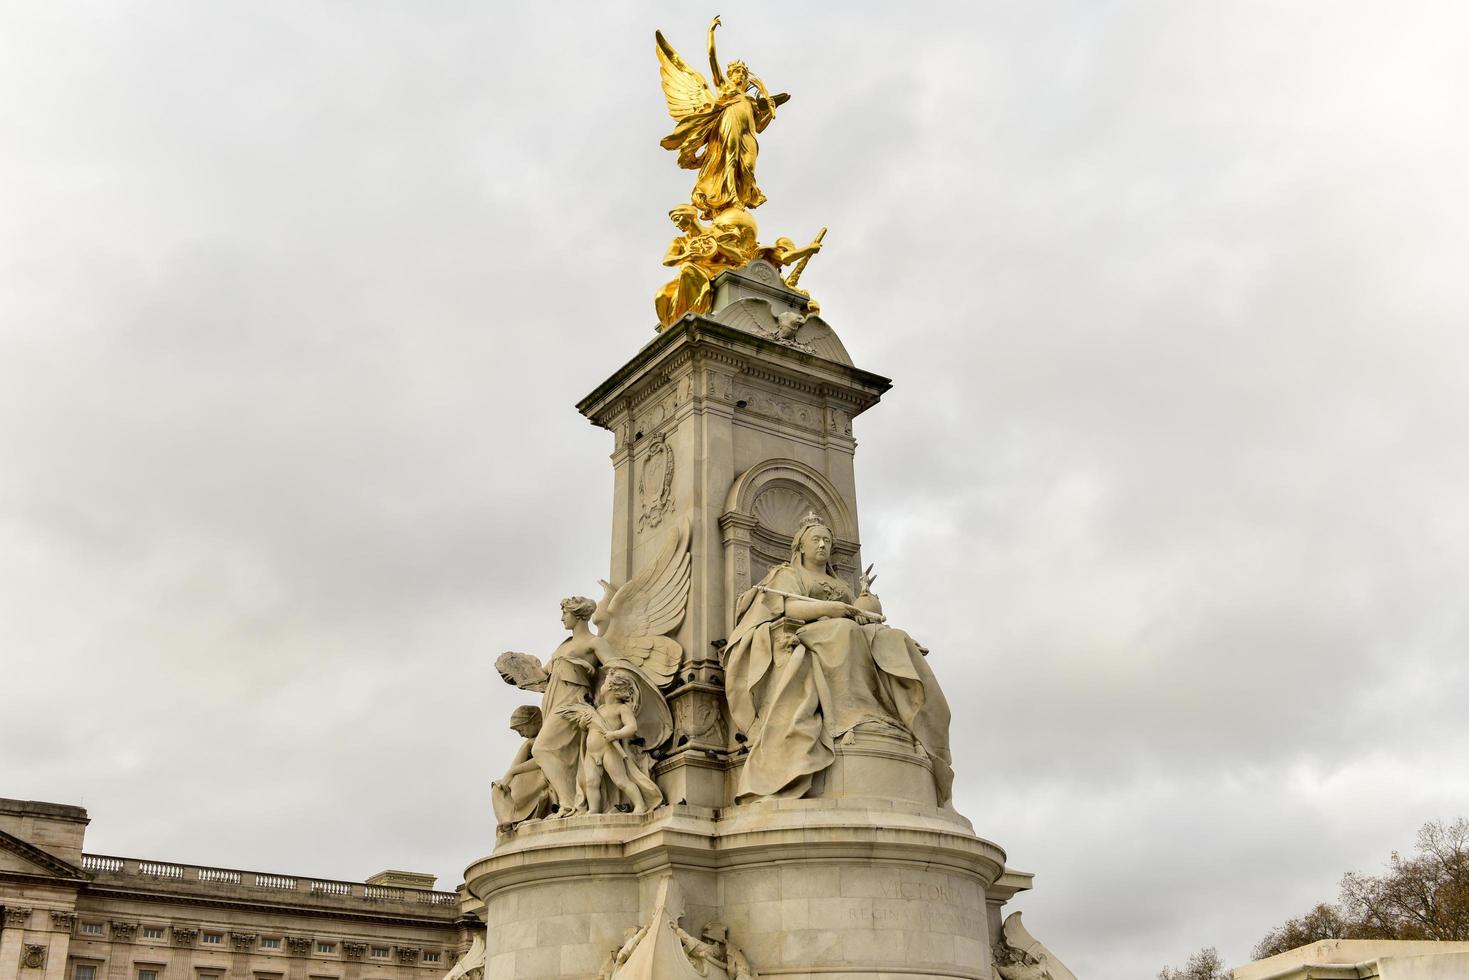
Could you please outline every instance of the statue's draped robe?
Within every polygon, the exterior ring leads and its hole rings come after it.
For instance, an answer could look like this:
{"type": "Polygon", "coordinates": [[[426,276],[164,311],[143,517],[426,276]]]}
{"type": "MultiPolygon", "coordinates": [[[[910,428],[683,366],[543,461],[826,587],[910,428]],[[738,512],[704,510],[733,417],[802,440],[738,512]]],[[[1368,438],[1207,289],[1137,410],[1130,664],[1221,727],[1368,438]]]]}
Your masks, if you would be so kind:
{"type": "MultiPolygon", "coordinates": [[[[542,702],[542,726],[533,743],[532,755],[538,759],[552,756],[563,763],[574,784],[577,778],[584,733],[574,722],[561,716],[557,710],[571,704],[588,703],[597,666],[591,660],[564,655],[559,648],[546,667],[549,678],[542,702]]],[[[571,800],[556,800],[560,808],[572,808],[578,804],[571,800]]]]}
{"type": "Polygon", "coordinates": [[[685,116],[661,142],[662,147],[679,150],[678,162],[682,168],[699,170],[691,200],[706,219],[730,207],[756,208],[767,199],[754,181],[758,147],[756,134],[764,130],[773,115],[766,99],[753,99],[743,92],[720,94],[711,108],[685,116]]]}
{"type": "MultiPolygon", "coordinates": [[[[514,824],[526,820],[545,816],[549,801],[549,788],[544,775],[538,767],[508,776],[499,783],[505,790],[492,793],[492,802],[498,825],[514,824]]],[[[512,760],[511,770],[530,760],[534,739],[525,739],[512,760]]]]}
{"type": "MultiPolygon", "coordinates": [[[[677,262],[677,277],[665,285],[655,296],[655,310],[662,324],[668,326],[688,312],[707,313],[712,309],[712,294],[711,283],[712,275],[716,274],[712,261],[701,262],[689,259],[677,262]]],[[[681,254],[689,236],[674,240],[665,259],[665,266],[674,260],[673,256],[681,254]]]]}
{"type": "MultiPolygon", "coordinates": [[[[736,795],[740,801],[769,797],[798,798],[808,794],[815,775],[833,764],[835,742],[861,724],[904,729],[916,739],[931,761],[940,806],[949,800],[953,778],[948,737],[950,709],[920,648],[905,632],[879,624],[859,625],[852,619],[827,619],[801,625],[784,619],[785,598],[756,588],[742,595],[737,606],[737,625],[727,644],[726,687],[731,715],[737,728],[750,736],[751,745],[736,795]]],[[[760,584],[771,589],[821,600],[853,601],[851,590],[840,580],[786,564],[775,566],[760,584]]]]}

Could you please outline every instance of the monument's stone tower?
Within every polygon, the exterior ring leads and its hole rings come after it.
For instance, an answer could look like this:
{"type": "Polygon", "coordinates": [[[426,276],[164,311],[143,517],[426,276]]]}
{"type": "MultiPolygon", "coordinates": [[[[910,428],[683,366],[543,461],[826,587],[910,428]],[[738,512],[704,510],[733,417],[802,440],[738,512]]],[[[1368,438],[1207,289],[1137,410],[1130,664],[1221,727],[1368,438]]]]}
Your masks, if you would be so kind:
{"type": "Polygon", "coordinates": [[[801,316],[809,298],[786,286],[770,263],[758,260],[742,270],[725,272],[718,282],[716,304],[710,315],[688,314],[660,334],[577,406],[591,421],[615,433],[611,580],[623,583],[654,557],[672,523],[686,517],[691,525],[691,585],[688,615],[676,636],[685,651],[685,667],[668,699],[674,713],[679,766],[663,765],[672,798],[715,808],[731,802],[723,775],[730,738],[723,711],[719,651],[734,624],[735,601],[776,564],[788,560],[792,537],[804,515],[815,513],[834,531],[833,565],[855,589],[860,568],[852,419],[876,403],[891,382],[855,367],[834,331],[818,317],[805,317],[785,340],[777,334],[780,314],[801,316]]]}
{"type": "Polygon", "coordinates": [[[765,199],[754,182],[755,138],[787,96],[772,95],[737,62],[721,69],[709,35],[713,88],[658,35],[665,96],[678,126],[662,143],[699,174],[690,202],[669,212],[680,231],[664,260],[677,275],[656,297],[658,335],[577,405],[586,418],[613,433],[613,504],[610,582],[602,602],[563,601],[563,623],[572,633],[547,660],[509,652],[496,663],[506,680],[540,695],[540,705],[518,708],[512,723],[527,741],[494,792],[498,837],[493,853],[466,869],[467,888],[484,907],[487,940],[456,966],[450,979],[747,980],[760,976],[830,980],[1067,979],[1071,974],[999,908],[1031,882],[953,809],[948,702],[940,685],[946,651],[930,652],[885,619],[862,571],[852,420],[876,404],[891,382],[858,366],[797,280],[822,238],[799,250],[786,238],[761,247],[750,211],[765,199]]]}

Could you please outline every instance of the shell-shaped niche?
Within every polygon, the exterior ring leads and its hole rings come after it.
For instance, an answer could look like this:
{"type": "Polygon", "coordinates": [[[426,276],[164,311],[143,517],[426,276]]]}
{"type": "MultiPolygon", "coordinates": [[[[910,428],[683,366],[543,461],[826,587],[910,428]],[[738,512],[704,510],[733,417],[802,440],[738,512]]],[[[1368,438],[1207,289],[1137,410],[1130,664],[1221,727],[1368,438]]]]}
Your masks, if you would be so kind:
{"type": "Polygon", "coordinates": [[[778,485],[765,488],[755,499],[751,507],[751,513],[764,528],[782,537],[789,538],[793,536],[803,518],[810,512],[815,512],[823,521],[829,524],[830,518],[823,508],[810,496],[793,487],[786,485],[778,485]]]}

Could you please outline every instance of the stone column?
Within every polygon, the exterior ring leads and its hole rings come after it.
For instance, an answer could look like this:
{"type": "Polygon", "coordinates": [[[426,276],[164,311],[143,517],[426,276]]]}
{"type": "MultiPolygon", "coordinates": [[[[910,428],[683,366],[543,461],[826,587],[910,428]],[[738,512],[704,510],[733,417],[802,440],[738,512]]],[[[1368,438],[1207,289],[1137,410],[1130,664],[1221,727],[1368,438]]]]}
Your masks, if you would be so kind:
{"type": "Polygon", "coordinates": [[[345,961],[343,980],[359,980],[362,972],[362,961],[368,950],[368,944],[357,942],[341,942],[341,948],[345,961]]]}
{"type": "Polygon", "coordinates": [[[192,969],[193,948],[197,937],[198,930],[187,926],[172,925],[170,939],[171,945],[168,955],[168,962],[164,972],[163,980],[193,980],[192,969]]]}
{"type": "Polygon", "coordinates": [[[69,910],[54,910],[49,913],[51,931],[48,937],[49,947],[43,980],[66,980],[66,967],[69,954],[69,943],[75,922],[75,913],[69,910]]]}
{"type": "Polygon", "coordinates": [[[6,906],[3,915],[3,931],[0,931],[0,977],[18,977],[25,936],[32,914],[32,908],[20,906],[6,906]]]}
{"type": "Polygon", "coordinates": [[[135,922],[121,921],[112,921],[110,925],[111,939],[106,975],[109,980],[132,980],[129,976],[130,956],[127,947],[132,945],[139,925],[135,922]]]}
{"type": "Polygon", "coordinates": [[[230,939],[232,946],[232,951],[229,969],[229,975],[244,980],[251,980],[252,975],[250,969],[253,950],[258,937],[255,933],[231,932],[230,939]]]}

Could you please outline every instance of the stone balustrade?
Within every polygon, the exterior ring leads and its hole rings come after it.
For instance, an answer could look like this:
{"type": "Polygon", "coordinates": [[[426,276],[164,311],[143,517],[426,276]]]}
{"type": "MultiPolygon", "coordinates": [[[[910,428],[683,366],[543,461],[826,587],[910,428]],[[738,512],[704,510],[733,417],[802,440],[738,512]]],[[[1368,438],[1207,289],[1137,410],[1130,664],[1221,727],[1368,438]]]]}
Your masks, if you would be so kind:
{"type": "Polygon", "coordinates": [[[167,881],[171,887],[193,883],[212,888],[224,886],[244,891],[267,890],[274,892],[292,892],[311,899],[378,905],[387,903],[458,908],[458,893],[275,874],[84,853],[81,866],[100,883],[125,880],[144,882],[150,880],[167,881]]]}

